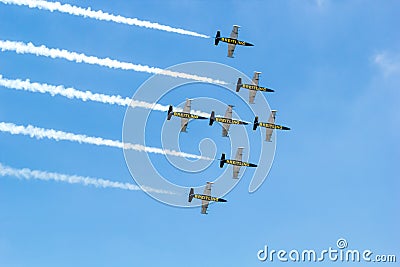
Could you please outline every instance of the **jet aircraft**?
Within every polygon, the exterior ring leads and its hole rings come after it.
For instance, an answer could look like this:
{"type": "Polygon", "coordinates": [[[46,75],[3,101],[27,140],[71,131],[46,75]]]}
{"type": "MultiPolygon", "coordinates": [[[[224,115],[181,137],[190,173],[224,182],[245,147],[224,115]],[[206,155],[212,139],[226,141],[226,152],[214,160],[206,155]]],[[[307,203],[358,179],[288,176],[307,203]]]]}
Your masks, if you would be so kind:
{"type": "Polygon", "coordinates": [[[244,121],[236,120],[232,119],[232,105],[228,105],[228,107],[225,114],[225,117],[215,117],[215,113],[213,110],[211,113],[209,124],[210,126],[213,125],[214,121],[215,121],[219,122],[223,124],[222,131],[222,135],[223,137],[227,137],[228,136],[228,132],[231,124],[238,124],[247,125],[248,123],[244,121]]]}
{"type": "Polygon", "coordinates": [[[195,194],[193,188],[190,189],[189,195],[188,202],[191,202],[193,198],[199,199],[202,201],[201,214],[207,214],[207,209],[210,201],[221,202],[227,202],[227,200],[220,198],[211,196],[211,185],[214,183],[210,182],[207,182],[205,189],[203,194],[195,194]]]}
{"type": "Polygon", "coordinates": [[[226,156],[223,152],[220,161],[220,168],[224,168],[223,167],[225,163],[228,164],[233,165],[233,177],[234,179],[238,179],[238,176],[240,169],[242,166],[247,167],[257,167],[257,165],[252,163],[244,162],[242,160],[243,150],[244,148],[242,147],[238,147],[236,155],[235,160],[230,159],[226,159],[226,156]]]}
{"type": "Polygon", "coordinates": [[[271,142],[272,132],[273,134],[273,129],[284,130],[290,130],[290,128],[288,127],[275,124],[276,110],[272,110],[270,116],[268,120],[268,122],[259,122],[258,120],[258,116],[256,116],[253,125],[253,130],[256,130],[258,126],[267,128],[266,129],[266,141],[271,142]]]}
{"type": "Polygon", "coordinates": [[[226,56],[233,58],[233,54],[236,47],[236,45],[249,46],[254,46],[253,44],[243,41],[238,40],[238,33],[240,26],[236,25],[233,25],[233,28],[229,38],[227,37],[221,37],[220,31],[217,31],[215,38],[215,45],[217,46],[220,41],[228,43],[228,55],[226,56]]]}
{"type": "Polygon", "coordinates": [[[186,132],[189,119],[206,119],[208,118],[204,117],[190,113],[191,107],[191,99],[186,99],[185,108],[184,106],[183,112],[174,112],[173,109],[172,105],[169,106],[168,114],[167,116],[167,120],[170,120],[172,116],[176,116],[181,118],[181,132],[186,132]]]}
{"type": "Polygon", "coordinates": [[[236,89],[236,92],[239,92],[240,88],[244,88],[249,90],[249,103],[253,104],[257,91],[270,92],[274,92],[274,90],[269,88],[259,86],[259,75],[262,73],[260,72],[254,72],[253,78],[252,81],[253,84],[242,84],[242,79],[240,78],[238,78],[236,89]]]}

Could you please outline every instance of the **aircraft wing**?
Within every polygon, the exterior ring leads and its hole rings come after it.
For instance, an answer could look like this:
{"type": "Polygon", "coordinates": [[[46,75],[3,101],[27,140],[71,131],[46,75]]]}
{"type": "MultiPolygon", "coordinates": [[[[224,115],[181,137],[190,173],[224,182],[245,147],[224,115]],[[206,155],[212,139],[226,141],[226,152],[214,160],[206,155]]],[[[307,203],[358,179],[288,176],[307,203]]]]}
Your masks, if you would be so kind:
{"type": "Polygon", "coordinates": [[[260,72],[254,72],[253,78],[252,81],[254,85],[258,86],[259,82],[259,76],[260,72]]]}
{"type": "Polygon", "coordinates": [[[254,103],[254,101],[257,91],[253,90],[249,90],[249,103],[252,104],[254,103]]]}
{"type": "Polygon", "coordinates": [[[232,118],[232,107],[233,107],[232,105],[228,105],[228,107],[225,114],[225,118],[233,119],[232,118]]]}
{"type": "Polygon", "coordinates": [[[233,168],[233,177],[234,179],[238,179],[239,172],[240,170],[240,166],[238,166],[234,165],[233,168]]]}
{"type": "MultiPolygon", "coordinates": [[[[207,214],[207,210],[209,203],[210,202],[206,200],[202,200],[202,206],[201,213],[203,214],[207,214]]],[[[211,196],[211,184],[209,183],[208,182],[206,186],[203,194],[209,196],[211,196]]]]}
{"type": "MultiPolygon", "coordinates": [[[[231,125],[227,123],[223,123],[222,128],[222,135],[223,137],[227,137],[228,135],[229,130],[230,126],[231,125]]],[[[228,107],[225,114],[225,118],[233,119],[232,118],[232,107],[234,106],[228,105],[228,107]]]]}
{"type": "Polygon", "coordinates": [[[223,137],[227,137],[228,135],[229,130],[230,126],[230,124],[224,123],[223,122],[222,129],[222,135],[223,137]]]}
{"type": "Polygon", "coordinates": [[[190,119],[185,118],[181,118],[181,132],[187,132],[187,127],[189,120],[190,119]]]}
{"type": "MultiPolygon", "coordinates": [[[[232,31],[230,35],[230,38],[235,39],[239,38],[238,37],[238,33],[239,29],[240,26],[236,25],[233,25],[233,27],[232,31]]],[[[235,44],[230,44],[229,42],[228,47],[228,57],[229,57],[233,58],[233,54],[236,46],[235,44]]]]}
{"type": "MultiPolygon", "coordinates": [[[[254,102],[254,101],[257,91],[253,90],[249,90],[249,103],[253,104],[254,102]]],[[[252,78],[252,83],[257,86],[259,85],[259,78],[260,72],[254,72],[253,79],[252,78]]]]}
{"type": "MultiPolygon", "coordinates": [[[[237,151],[236,155],[235,160],[240,161],[242,161],[243,149],[243,147],[239,147],[237,150],[237,151]]],[[[240,170],[240,166],[234,165],[233,168],[233,177],[234,179],[238,179],[238,175],[240,170]]]]}
{"type": "Polygon", "coordinates": [[[184,106],[183,112],[188,113],[190,113],[191,107],[191,99],[186,99],[185,108],[184,106]]]}
{"type": "Polygon", "coordinates": [[[238,37],[238,31],[240,26],[236,25],[233,25],[233,27],[232,31],[230,35],[230,38],[235,39],[239,38],[238,37]]]}
{"type": "Polygon", "coordinates": [[[209,206],[209,201],[207,201],[203,200],[202,202],[201,213],[203,214],[207,214],[208,204],[209,206]]]}
{"type": "MultiPolygon", "coordinates": [[[[189,120],[188,118],[181,118],[181,132],[186,132],[187,127],[189,120]]],[[[183,112],[188,113],[190,113],[191,107],[191,101],[190,99],[186,99],[185,108],[184,106],[183,112]]]]}
{"type": "Polygon", "coordinates": [[[243,149],[244,149],[243,147],[239,147],[237,150],[237,151],[236,155],[235,160],[240,161],[242,161],[243,149]]]}
{"type": "Polygon", "coordinates": [[[228,55],[226,56],[233,58],[233,54],[236,46],[235,44],[228,44],[228,55]]]}
{"type": "MultiPolygon", "coordinates": [[[[267,128],[266,129],[266,141],[271,142],[272,132],[273,134],[273,129],[267,128]]],[[[268,123],[272,123],[275,124],[275,122],[276,110],[272,110],[270,116],[268,120],[268,123]]]]}

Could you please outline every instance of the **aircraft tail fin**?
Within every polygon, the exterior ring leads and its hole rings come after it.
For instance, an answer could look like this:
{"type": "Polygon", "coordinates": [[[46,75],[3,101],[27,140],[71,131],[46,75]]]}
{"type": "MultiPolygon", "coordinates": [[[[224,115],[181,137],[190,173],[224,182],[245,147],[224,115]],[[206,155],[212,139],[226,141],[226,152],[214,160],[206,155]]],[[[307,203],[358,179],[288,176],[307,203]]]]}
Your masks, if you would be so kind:
{"type": "Polygon", "coordinates": [[[236,92],[240,92],[239,91],[242,85],[242,79],[240,78],[239,77],[237,83],[236,88],[236,92]]]}
{"type": "Polygon", "coordinates": [[[189,193],[188,202],[191,202],[194,196],[194,190],[195,189],[191,188],[189,193]]]}
{"type": "Polygon", "coordinates": [[[215,38],[215,45],[217,46],[220,40],[220,31],[217,31],[215,38]]]}
{"type": "Polygon", "coordinates": [[[224,168],[223,167],[226,161],[226,157],[224,153],[222,153],[220,161],[220,168],[224,168]]]}
{"type": "Polygon", "coordinates": [[[210,126],[213,125],[213,124],[215,120],[215,113],[213,110],[211,113],[209,124],[210,126]]]}
{"type": "Polygon", "coordinates": [[[258,116],[256,116],[254,120],[253,126],[253,130],[256,130],[259,124],[258,120],[258,116]]]}
{"type": "Polygon", "coordinates": [[[172,115],[173,108],[171,104],[169,107],[167,118],[167,120],[170,120],[173,114],[172,115]]]}

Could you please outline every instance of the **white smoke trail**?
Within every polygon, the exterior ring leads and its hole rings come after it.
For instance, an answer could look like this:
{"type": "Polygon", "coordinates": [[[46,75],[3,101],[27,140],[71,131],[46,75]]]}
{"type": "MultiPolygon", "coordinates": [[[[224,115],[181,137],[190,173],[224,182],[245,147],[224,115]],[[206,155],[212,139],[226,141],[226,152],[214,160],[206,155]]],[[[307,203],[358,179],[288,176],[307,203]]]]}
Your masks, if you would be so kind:
{"type": "Polygon", "coordinates": [[[198,37],[206,38],[210,38],[210,36],[182,29],[176,28],[147,21],[143,21],[136,18],[129,18],[118,15],[109,14],[100,10],[96,11],[90,9],[90,7],[85,9],[77,6],[73,6],[68,4],[62,4],[59,2],[50,2],[39,0],[0,0],[3,4],[12,4],[22,6],[27,6],[30,8],[34,8],[46,10],[51,11],[51,12],[56,11],[72,15],[79,16],[86,18],[90,18],[103,21],[111,21],[117,23],[142,27],[176,33],[184,35],[188,35],[198,37]]]}
{"type": "MultiPolygon", "coordinates": [[[[86,177],[74,175],[69,175],[50,172],[45,171],[33,170],[26,168],[21,169],[17,169],[4,165],[0,162],[0,176],[11,176],[19,178],[28,180],[33,179],[47,181],[65,182],[71,184],[81,184],[85,186],[91,185],[100,188],[116,188],[125,190],[136,191],[142,190],[139,186],[129,183],[117,182],[99,178],[86,177]]],[[[161,194],[176,194],[169,191],[158,189],[154,189],[146,186],[143,190],[149,192],[153,192],[161,194]]]]}
{"type": "MultiPolygon", "coordinates": [[[[57,86],[32,82],[28,79],[24,80],[16,79],[10,79],[4,78],[0,73],[0,85],[7,88],[26,91],[30,92],[41,93],[47,93],[53,96],[58,95],[66,97],[70,99],[79,99],[83,101],[90,101],[114,105],[136,107],[148,109],[165,112],[168,111],[169,106],[165,106],[160,104],[144,102],[145,101],[132,100],[129,98],[118,95],[109,95],[94,93],[90,91],[81,91],[71,87],[67,88],[61,85],[57,86]]],[[[208,117],[209,113],[194,110],[190,112],[200,116],[208,117]]],[[[175,111],[184,111],[180,108],[174,108],[175,111]]]]}
{"type": "Polygon", "coordinates": [[[110,68],[126,70],[131,70],[139,72],[144,72],[154,74],[158,74],[173,77],[199,81],[207,83],[226,85],[226,82],[192,74],[177,72],[144,65],[130,63],[128,62],[123,62],[108,58],[100,58],[93,56],[88,56],[82,53],[71,52],[67,50],[54,48],[49,48],[43,45],[39,46],[36,46],[31,43],[25,44],[27,43],[5,40],[7,41],[0,40],[0,47],[2,51],[14,51],[19,54],[33,54],[37,56],[43,56],[53,58],[60,58],[79,63],[83,62],[88,64],[97,65],[110,68]]]}
{"type": "Polygon", "coordinates": [[[32,138],[41,139],[45,138],[54,140],[58,141],[62,140],[96,145],[100,146],[104,146],[128,149],[137,151],[182,157],[188,158],[208,160],[213,160],[209,158],[173,150],[163,149],[151,147],[147,147],[139,144],[125,143],[120,142],[120,141],[105,139],[98,137],[92,137],[80,134],[77,134],[54,130],[55,129],[47,129],[31,126],[33,125],[24,126],[16,125],[12,123],[0,122],[0,132],[5,132],[9,133],[13,135],[26,135],[32,138]]]}

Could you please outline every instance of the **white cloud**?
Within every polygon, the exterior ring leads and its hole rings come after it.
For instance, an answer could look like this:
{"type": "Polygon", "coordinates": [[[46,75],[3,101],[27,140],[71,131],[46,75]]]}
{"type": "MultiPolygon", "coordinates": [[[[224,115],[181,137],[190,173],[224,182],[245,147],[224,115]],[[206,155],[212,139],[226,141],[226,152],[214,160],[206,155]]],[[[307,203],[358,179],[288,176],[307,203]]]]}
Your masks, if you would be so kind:
{"type": "Polygon", "coordinates": [[[229,84],[226,82],[192,74],[177,72],[149,66],[127,62],[122,62],[114,59],[106,58],[100,58],[93,56],[88,56],[84,54],[56,48],[49,48],[43,45],[39,46],[29,43],[18,42],[5,40],[6,41],[0,40],[0,51],[13,51],[19,54],[31,54],[39,56],[49,57],[54,59],[59,58],[78,63],[83,63],[115,69],[129,70],[154,74],[164,75],[176,78],[180,78],[204,82],[207,83],[212,83],[224,85],[229,84]]]}
{"type": "Polygon", "coordinates": [[[36,8],[38,9],[47,10],[51,12],[56,11],[67,14],[88,18],[105,21],[111,21],[117,23],[142,27],[176,33],[180,34],[193,36],[205,38],[210,38],[209,36],[191,31],[186,30],[172,27],[153,22],[140,20],[136,18],[130,18],[112,14],[99,10],[93,10],[89,7],[90,8],[83,8],[67,4],[62,4],[59,2],[50,2],[39,0],[0,0],[3,4],[12,4],[22,6],[27,6],[30,8],[36,8]]]}
{"type": "MultiPolygon", "coordinates": [[[[65,86],[61,85],[56,86],[42,83],[31,82],[29,79],[24,80],[18,79],[13,80],[5,78],[0,74],[0,86],[2,86],[11,89],[20,90],[37,93],[47,93],[52,96],[59,95],[72,99],[76,98],[81,100],[85,102],[88,101],[98,102],[113,105],[136,107],[144,108],[154,110],[165,112],[168,111],[169,106],[167,106],[155,103],[150,103],[142,101],[132,99],[118,95],[107,95],[98,93],[94,93],[88,90],[84,91],[80,91],[74,88],[70,87],[66,88],[65,86]]],[[[209,117],[209,113],[204,112],[196,110],[192,110],[191,113],[205,117],[209,117]]],[[[175,106],[173,110],[182,112],[184,109],[175,106]]]]}
{"type": "MultiPolygon", "coordinates": [[[[21,169],[17,169],[4,165],[0,162],[0,177],[6,176],[29,180],[33,179],[35,180],[50,181],[63,182],[71,184],[80,184],[86,186],[94,186],[100,188],[116,188],[126,190],[134,191],[138,191],[142,190],[139,186],[129,183],[118,182],[104,179],[100,178],[86,177],[75,175],[69,175],[52,172],[33,170],[26,168],[21,169]]],[[[143,188],[143,190],[149,192],[153,192],[161,194],[174,194],[176,193],[160,189],[156,189],[148,187],[143,188]]]]}
{"type": "Polygon", "coordinates": [[[388,52],[384,51],[386,52],[381,52],[376,54],[373,59],[374,63],[378,66],[379,66],[385,76],[389,76],[393,75],[400,74],[400,54],[392,53],[388,52]]]}
{"type": "Polygon", "coordinates": [[[328,1],[329,0],[316,0],[316,3],[318,7],[322,7],[326,5],[328,1]]]}
{"type": "Polygon", "coordinates": [[[181,157],[191,158],[195,159],[214,160],[210,158],[183,152],[168,149],[149,147],[140,144],[126,143],[116,140],[105,139],[100,137],[89,136],[81,134],[77,134],[50,129],[46,129],[37,127],[30,125],[26,126],[18,125],[12,123],[0,122],[0,132],[9,133],[13,135],[23,135],[38,139],[49,139],[57,141],[67,141],[76,142],[82,144],[90,144],[100,146],[105,146],[151,153],[181,157]]]}

